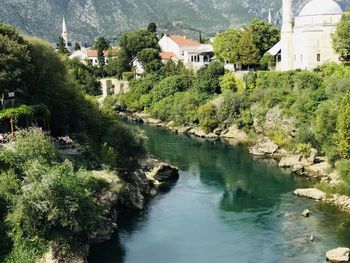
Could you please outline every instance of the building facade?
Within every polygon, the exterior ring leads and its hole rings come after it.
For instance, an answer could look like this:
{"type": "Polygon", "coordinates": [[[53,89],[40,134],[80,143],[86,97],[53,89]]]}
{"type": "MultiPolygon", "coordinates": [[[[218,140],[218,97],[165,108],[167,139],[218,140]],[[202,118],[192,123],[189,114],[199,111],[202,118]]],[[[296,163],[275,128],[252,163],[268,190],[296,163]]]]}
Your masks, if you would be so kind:
{"type": "Polygon", "coordinates": [[[212,45],[206,44],[202,44],[196,41],[187,38],[183,36],[173,35],[169,35],[165,34],[158,43],[162,51],[161,56],[162,60],[166,60],[165,57],[171,55],[171,59],[178,61],[182,61],[186,67],[191,68],[197,70],[206,65],[209,64],[214,55],[213,49],[212,45]]]}
{"type": "Polygon", "coordinates": [[[281,40],[267,52],[276,57],[276,65],[275,69],[285,71],[298,69],[307,70],[311,70],[327,62],[340,62],[339,56],[334,50],[332,46],[332,35],[335,31],[343,13],[342,9],[337,3],[332,0],[312,0],[304,6],[299,15],[294,18],[292,11],[292,0],[283,0],[283,19],[281,33],[281,40]]]}

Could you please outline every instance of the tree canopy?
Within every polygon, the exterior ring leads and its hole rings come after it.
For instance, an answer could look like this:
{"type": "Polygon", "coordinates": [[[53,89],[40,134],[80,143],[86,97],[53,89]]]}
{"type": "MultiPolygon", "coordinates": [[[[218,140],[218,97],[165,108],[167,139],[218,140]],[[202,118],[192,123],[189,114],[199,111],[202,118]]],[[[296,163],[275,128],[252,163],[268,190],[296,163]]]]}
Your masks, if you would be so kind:
{"type": "Polygon", "coordinates": [[[236,64],[239,60],[239,51],[237,43],[238,43],[241,37],[242,33],[241,31],[237,29],[231,28],[224,32],[217,35],[214,41],[214,51],[217,57],[223,62],[232,63],[236,64]]]}
{"type": "Polygon", "coordinates": [[[29,43],[23,39],[24,38],[19,35],[18,31],[4,24],[0,24],[0,52],[1,56],[0,63],[0,97],[3,103],[5,93],[9,92],[24,93],[26,89],[25,79],[31,75],[33,69],[31,65],[31,61],[32,61],[29,43]]]}
{"type": "Polygon", "coordinates": [[[333,47],[336,52],[344,59],[349,60],[350,56],[350,11],[349,11],[345,13],[344,13],[339,23],[338,23],[336,31],[332,37],[333,41],[333,47]]]}

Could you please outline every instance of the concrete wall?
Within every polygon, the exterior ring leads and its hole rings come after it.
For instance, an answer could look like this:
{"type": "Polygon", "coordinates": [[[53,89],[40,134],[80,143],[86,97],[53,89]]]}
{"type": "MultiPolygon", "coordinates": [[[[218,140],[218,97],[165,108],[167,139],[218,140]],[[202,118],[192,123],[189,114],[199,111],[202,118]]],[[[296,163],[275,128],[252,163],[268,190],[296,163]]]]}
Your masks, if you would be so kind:
{"type": "Polygon", "coordinates": [[[118,95],[123,93],[127,93],[129,90],[129,85],[128,81],[121,80],[110,78],[108,79],[101,79],[100,81],[101,85],[102,93],[103,98],[113,95],[118,95]]]}

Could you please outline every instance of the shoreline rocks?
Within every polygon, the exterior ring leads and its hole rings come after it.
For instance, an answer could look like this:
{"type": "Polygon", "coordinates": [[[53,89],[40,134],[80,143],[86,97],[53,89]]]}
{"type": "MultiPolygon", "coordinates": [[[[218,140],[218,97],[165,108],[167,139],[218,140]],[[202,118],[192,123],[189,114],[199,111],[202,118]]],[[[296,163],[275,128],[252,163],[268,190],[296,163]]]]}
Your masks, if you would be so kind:
{"type": "MultiPolygon", "coordinates": [[[[336,171],[332,171],[332,167],[328,162],[327,158],[318,156],[317,149],[311,149],[308,157],[301,154],[302,153],[291,152],[279,146],[266,136],[255,141],[251,140],[246,132],[238,128],[235,124],[229,125],[224,123],[208,135],[197,127],[189,126],[176,127],[173,122],[166,124],[152,118],[148,114],[142,113],[120,112],[118,114],[125,117],[130,120],[148,124],[154,126],[166,128],[178,134],[187,134],[211,140],[215,140],[219,139],[232,145],[243,144],[248,145],[252,145],[249,149],[250,153],[258,158],[267,158],[273,163],[277,162],[278,167],[290,169],[291,172],[298,175],[317,178],[322,182],[326,182],[332,185],[339,183],[339,176],[336,171]]],[[[325,200],[326,194],[321,191],[315,189],[308,191],[300,191],[296,190],[295,194],[313,199],[326,201],[335,205],[341,209],[350,211],[350,197],[346,196],[334,195],[325,200]],[[314,198],[314,193],[317,198],[314,198]]],[[[291,134],[294,133],[290,119],[283,124],[290,128],[291,134]]],[[[262,126],[255,121],[255,128],[262,126]]],[[[263,133],[264,129],[259,132],[256,130],[257,135],[263,133]]]]}
{"type": "Polygon", "coordinates": [[[331,262],[349,262],[350,258],[350,249],[348,248],[340,247],[335,249],[327,251],[326,254],[326,259],[331,262]]]}
{"type": "Polygon", "coordinates": [[[295,195],[305,197],[316,200],[322,200],[326,198],[326,193],[323,192],[315,188],[308,188],[306,189],[296,189],[294,192],[295,195]]]}

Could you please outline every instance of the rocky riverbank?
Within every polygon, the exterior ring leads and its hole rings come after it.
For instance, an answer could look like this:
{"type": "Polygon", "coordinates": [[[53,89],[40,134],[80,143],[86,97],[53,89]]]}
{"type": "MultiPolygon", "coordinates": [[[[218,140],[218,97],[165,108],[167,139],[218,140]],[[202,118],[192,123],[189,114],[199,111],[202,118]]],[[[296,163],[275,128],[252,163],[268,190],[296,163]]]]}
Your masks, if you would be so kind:
{"type": "MultiPolygon", "coordinates": [[[[157,119],[152,118],[149,114],[143,113],[119,112],[119,116],[125,117],[129,120],[154,126],[166,128],[178,134],[187,134],[211,140],[221,140],[232,145],[241,144],[247,145],[251,154],[258,157],[272,159],[280,167],[290,169],[291,173],[303,176],[314,178],[320,181],[335,185],[339,182],[340,178],[338,174],[329,163],[326,157],[318,155],[317,149],[311,149],[308,155],[295,151],[289,151],[273,142],[270,138],[262,135],[252,138],[254,136],[249,136],[245,131],[238,129],[237,125],[233,124],[228,126],[224,124],[210,133],[206,133],[199,128],[194,126],[185,126],[179,127],[175,126],[173,122],[165,123],[157,119]]],[[[343,210],[350,211],[350,197],[334,194],[329,197],[318,199],[333,204],[343,210]]]]}
{"type": "Polygon", "coordinates": [[[109,183],[109,186],[103,193],[96,202],[104,205],[104,212],[100,217],[97,225],[91,233],[86,233],[88,242],[73,253],[68,253],[59,245],[55,243],[50,244],[49,250],[37,263],[80,263],[87,262],[87,258],[90,244],[102,243],[110,239],[112,235],[118,228],[117,223],[120,214],[124,211],[139,211],[144,209],[149,200],[161,191],[168,189],[178,180],[179,176],[178,169],[170,164],[160,161],[150,156],[139,161],[139,168],[131,174],[120,175],[115,172],[107,171],[93,171],[93,176],[99,179],[103,179],[109,183]]]}

